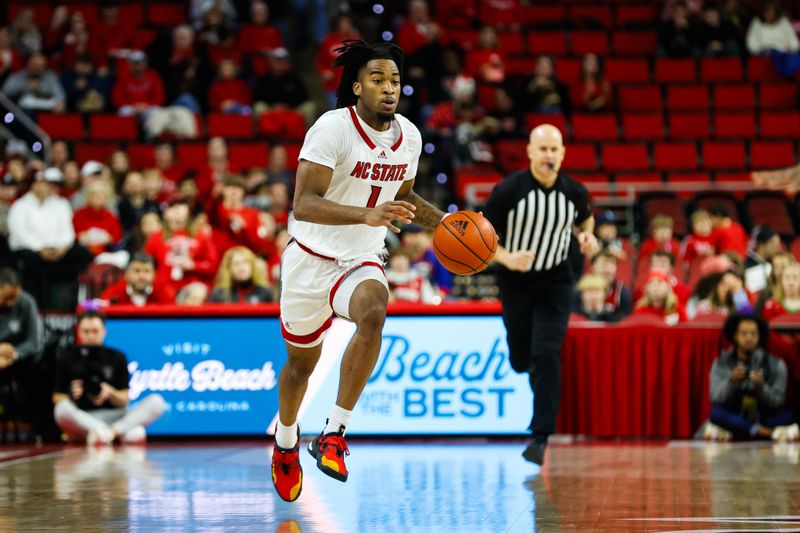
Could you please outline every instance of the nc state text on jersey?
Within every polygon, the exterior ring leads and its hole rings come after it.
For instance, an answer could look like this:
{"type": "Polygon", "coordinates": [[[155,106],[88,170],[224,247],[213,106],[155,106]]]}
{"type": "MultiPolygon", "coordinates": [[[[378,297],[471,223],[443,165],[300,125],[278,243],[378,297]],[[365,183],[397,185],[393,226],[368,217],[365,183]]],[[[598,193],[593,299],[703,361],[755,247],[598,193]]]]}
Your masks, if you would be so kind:
{"type": "Polygon", "coordinates": [[[350,175],[356,177],[363,179],[369,179],[377,181],[400,181],[404,178],[409,164],[385,164],[364,162],[358,161],[350,175]]]}

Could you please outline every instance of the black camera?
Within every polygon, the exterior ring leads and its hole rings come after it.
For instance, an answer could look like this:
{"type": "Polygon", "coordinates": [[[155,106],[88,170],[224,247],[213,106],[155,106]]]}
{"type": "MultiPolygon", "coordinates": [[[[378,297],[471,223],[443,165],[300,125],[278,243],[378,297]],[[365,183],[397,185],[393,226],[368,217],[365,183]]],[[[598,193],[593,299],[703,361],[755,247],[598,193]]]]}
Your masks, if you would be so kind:
{"type": "Polygon", "coordinates": [[[98,351],[100,347],[94,346],[81,346],[77,348],[78,366],[85,393],[92,396],[96,396],[100,393],[103,380],[101,373],[95,367],[93,357],[98,351]]]}

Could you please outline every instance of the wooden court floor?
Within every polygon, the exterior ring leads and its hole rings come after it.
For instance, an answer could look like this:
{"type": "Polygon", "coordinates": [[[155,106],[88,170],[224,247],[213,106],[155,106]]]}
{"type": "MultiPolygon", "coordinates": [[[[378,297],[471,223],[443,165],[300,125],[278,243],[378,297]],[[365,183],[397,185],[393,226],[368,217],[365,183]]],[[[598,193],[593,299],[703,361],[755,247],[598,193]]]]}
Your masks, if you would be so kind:
{"type": "Polygon", "coordinates": [[[43,448],[0,446],[0,532],[56,531],[83,532],[127,531],[204,532],[254,531],[290,533],[333,532],[412,532],[711,531],[800,531],[800,445],[718,444],[679,442],[646,445],[590,443],[552,445],[543,470],[521,460],[522,443],[473,441],[351,442],[350,479],[344,484],[323,475],[304,451],[305,484],[299,500],[291,505],[277,499],[269,477],[270,446],[264,442],[175,444],[152,443],[146,447],[85,448],[81,447],[43,448]]]}

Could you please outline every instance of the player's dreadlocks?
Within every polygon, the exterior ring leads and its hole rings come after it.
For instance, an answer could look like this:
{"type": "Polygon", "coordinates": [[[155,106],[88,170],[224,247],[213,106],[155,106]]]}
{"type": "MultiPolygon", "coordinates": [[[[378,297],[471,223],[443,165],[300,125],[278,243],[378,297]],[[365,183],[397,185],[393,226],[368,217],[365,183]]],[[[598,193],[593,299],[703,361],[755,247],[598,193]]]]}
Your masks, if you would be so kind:
{"type": "Polygon", "coordinates": [[[358,97],[353,93],[352,85],[358,80],[358,72],[372,59],[386,59],[393,60],[402,74],[404,54],[400,47],[392,43],[383,43],[369,44],[362,40],[344,40],[341,46],[334,51],[340,53],[334,62],[334,66],[342,66],[343,69],[339,85],[336,92],[337,100],[337,109],[357,104],[358,97]]]}

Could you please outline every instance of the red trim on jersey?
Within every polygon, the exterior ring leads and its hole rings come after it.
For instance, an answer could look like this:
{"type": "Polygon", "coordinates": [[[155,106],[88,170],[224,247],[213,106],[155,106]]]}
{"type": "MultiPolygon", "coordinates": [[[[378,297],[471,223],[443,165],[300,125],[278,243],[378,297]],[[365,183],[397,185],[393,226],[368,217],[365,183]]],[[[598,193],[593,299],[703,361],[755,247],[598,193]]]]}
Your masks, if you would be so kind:
{"type": "Polygon", "coordinates": [[[336,292],[344,280],[352,273],[358,269],[363,267],[370,266],[374,266],[380,269],[385,274],[384,270],[383,265],[373,261],[368,261],[360,264],[354,267],[347,271],[336,281],[331,290],[329,301],[331,308],[333,308],[333,303],[336,292]]]}
{"type": "Polygon", "coordinates": [[[331,257],[326,256],[318,253],[312,250],[295,239],[291,240],[296,243],[302,250],[309,254],[320,258],[325,260],[332,261],[336,261],[336,259],[331,257]]]}
{"type": "Polygon", "coordinates": [[[331,315],[320,328],[310,334],[302,335],[296,335],[286,330],[282,320],[281,323],[281,330],[283,338],[291,342],[298,344],[309,344],[317,340],[331,326],[333,315],[331,315]]]}
{"type": "MultiPolygon", "coordinates": [[[[348,108],[352,120],[357,131],[369,148],[374,150],[376,147],[375,143],[369,137],[361,125],[353,105],[348,108]]],[[[396,151],[402,143],[404,138],[402,129],[398,123],[398,127],[400,130],[400,135],[397,141],[391,148],[392,151],[396,151]]]]}

